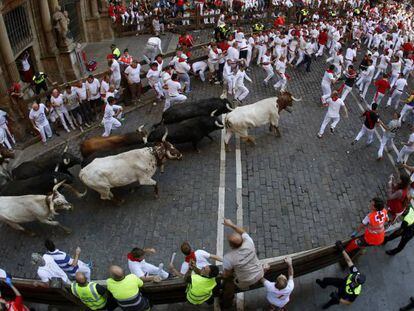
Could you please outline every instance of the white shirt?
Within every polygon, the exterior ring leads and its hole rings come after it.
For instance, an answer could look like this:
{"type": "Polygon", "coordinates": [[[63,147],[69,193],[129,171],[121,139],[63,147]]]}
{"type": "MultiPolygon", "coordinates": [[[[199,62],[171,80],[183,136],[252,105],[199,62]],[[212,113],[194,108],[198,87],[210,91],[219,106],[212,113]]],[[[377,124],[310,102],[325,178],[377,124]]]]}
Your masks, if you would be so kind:
{"type": "Polygon", "coordinates": [[[62,94],[59,94],[56,98],[53,96],[50,97],[50,101],[52,104],[54,108],[58,113],[65,112],[66,110],[64,104],[64,98],[62,94]]]}
{"type": "Polygon", "coordinates": [[[65,283],[69,284],[70,282],[65,272],[57,265],[52,256],[48,255],[49,254],[45,254],[42,256],[45,262],[45,266],[38,267],[37,273],[42,282],[48,282],[53,278],[58,278],[62,279],[65,283]]]}
{"type": "Polygon", "coordinates": [[[168,88],[168,95],[171,97],[175,97],[179,95],[180,94],[179,91],[181,88],[181,84],[177,81],[172,80],[168,80],[166,84],[168,88]]]}
{"type": "Polygon", "coordinates": [[[5,112],[6,111],[0,110],[0,126],[6,124],[7,124],[7,118],[6,120],[7,113],[5,112]]]}
{"type": "Polygon", "coordinates": [[[227,55],[226,59],[231,59],[229,60],[235,61],[239,59],[239,53],[238,49],[233,47],[229,47],[227,51],[227,55]]]}
{"type": "Polygon", "coordinates": [[[22,62],[22,67],[23,71],[29,71],[30,69],[30,64],[27,58],[23,59],[22,58],[21,64],[22,62]]]}
{"type": "Polygon", "coordinates": [[[110,69],[112,73],[112,78],[116,80],[122,79],[121,78],[120,66],[119,64],[114,58],[113,61],[111,65],[110,69]]]}
{"type": "Polygon", "coordinates": [[[112,106],[108,104],[106,104],[103,118],[104,123],[106,121],[110,121],[113,117],[115,115],[115,111],[118,111],[116,110],[121,109],[121,106],[113,104],[112,106]]]}
{"type": "Polygon", "coordinates": [[[49,123],[46,117],[46,107],[43,103],[39,104],[39,108],[36,112],[34,109],[31,109],[29,115],[29,119],[34,120],[36,126],[45,126],[49,124],[49,123]]]}
{"type": "Polygon", "coordinates": [[[379,67],[385,69],[388,67],[389,59],[390,61],[389,57],[384,54],[380,56],[380,62],[379,67]]]}
{"type": "Polygon", "coordinates": [[[6,278],[7,275],[5,270],[1,269],[0,270],[0,278],[6,278]]]}
{"type": "Polygon", "coordinates": [[[345,106],[344,102],[339,98],[335,101],[334,102],[332,98],[328,98],[326,101],[329,105],[327,113],[327,116],[335,118],[340,117],[339,111],[342,106],[345,106]]]}
{"type": "Polygon", "coordinates": [[[157,70],[155,70],[149,69],[146,76],[148,80],[148,84],[152,87],[157,83],[159,82],[160,76],[160,72],[157,70]]]}
{"type": "Polygon", "coordinates": [[[131,67],[133,66],[129,66],[125,69],[125,73],[128,77],[128,82],[131,84],[135,83],[139,83],[141,81],[140,79],[140,75],[141,65],[139,64],[138,63],[136,68],[131,67]]]}
{"type": "Polygon", "coordinates": [[[134,261],[128,260],[128,267],[131,273],[135,275],[140,278],[146,275],[145,269],[145,265],[146,263],[144,259],[142,261],[138,262],[139,261],[134,261]]]}
{"type": "Polygon", "coordinates": [[[244,81],[245,77],[249,82],[253,82],[252,81],[247,75],[245,71],[241,71],[239,69],[234,77],[233,82],[233,87],[235,88],[239,87],[244,86],[244,81]]]}
{"type": "Polygon", "coordinates": [[[80,88],[76,86],[75,89],[76,93],[77,93],[80,100],[82,101],[87,100],[87,96],[86,85],[85,83],[82,83],[82,87],[80,88]]]}
{"type": "Polygon", "coordinates": [[[322,84],[326,84],[330,85],[331,84],[333,79],[334,79],[333,73],[326,71],[325,72],[322,80],[322,84]]]}
{"type": "Polygon", "coordinates": [[[278,60],[275,65],[275,68],[276,70],[279,74],[284,75],[286,71],[286,63],[279,60],[278,60]]]}
{"type": "Polygon", "coordinates": [[[110,86],[109,83],[103,80],[101,82],[100,92],[103,96],[104,95],[108,92],[110,86]]]}
{"type": "Polygon", "coordinates": [[[210,48],[208,56],[208,62],[212,64],[216,64],[218,62],[219,58],[222,54],[222,50],[217,48],[215,52],[212,48],[210,48]]]}
{"type": "Polygon", "coordinates": [[[293,279],[289,278],[287,285],[285,288],[280,290],[275,287],[275,282],[271,282],[267,280],[264,282],[264,286],[266,289],[267,293],[266,297],[270,304],[280,308],[284,307],[289,301],[290,299],[290,295],[292,292],[294,288],[294,283],[293,279]]]}
{"type": "Polygon", "coordinates": [[[402,62],[400,61],[396,61],[398,62],[392,62],[391,65],[391,70],[393,74],[397,74],[401,72],[402,62]]]}
{"type": "Polygon", "coordinates": [[[94,78],[91,84],[89,81],[86,81],[86,88],[89,90],[90,94],[90,100],[95,100],[100,98],[100,83],[98,79],[94,78]]]}
{"type": "Polygon", "coordinates": [[[395,89],[399,91],[403,91],[405,87],[406,85],[407,87],[407,80],[404,78],[401,78],[397,79],[397,80],[394,85],[395,89]]]}
{"type": "Polygon", "coordinates": [[[192,64],[192,69],[194,73],[197,73],[199,71],[205,71],[207,67],[207,63],[203,61],[199,61],[192,64]]]}
{"type": "Polygon", "coordinates": [[[356,56],[356,50],[355,50],[351,48],[347,48],[346,53],[345,59],[349,61],[353,61],[353,60],[356,56]]]}
{"type": "MultiPolygon", "coordinates": [[[[211,254],[203,250],[196,250],[195,253],[196,261],[196,265],[198,269],[202,269],[204,267],[208,265],[210,265],[209,259],[211,254]]],[[[189,263],[188,263],[184,261],[181,266],[180,273],[182,274],[186,274],[189,268],[189,263]]]]}
{"type": "Polygon", "coordinates": [[[265,54],[262,56],[262,60],[261,61],[264,67],[268,67],[271,66],[271,58],[270,54],[269,56],[265,54]],[[268,64],[265,64],[266,63],[268,64]]]}
{"type": "Polygon", "coordinates": [[[161,39],[157,37],[150,37],[147,42],[147,44],[157,47],[160,51],[161,54],[163,54],[161,44],[161,39]]]}

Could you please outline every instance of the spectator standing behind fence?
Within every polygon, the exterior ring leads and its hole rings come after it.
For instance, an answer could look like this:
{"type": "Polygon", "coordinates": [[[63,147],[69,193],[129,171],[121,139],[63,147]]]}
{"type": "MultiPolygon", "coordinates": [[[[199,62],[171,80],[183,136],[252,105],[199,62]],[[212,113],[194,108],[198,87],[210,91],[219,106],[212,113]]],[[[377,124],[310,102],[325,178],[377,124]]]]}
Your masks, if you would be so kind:
{"type": "Polygon", "coordinates": [[[113,59],[109,59],[108,62],[109,70],[111,73],[111,77],[110,81],[113,86],[117,89],[119,89],[121,82],[121,71],[120,66],[117,60],[113,59]]]}
{"type": "Polygon", "coordinates": [[[72,258],[67,254],[65,252],[61,251],[55,247],[54,243],[50,240],[45,240],[45,246],[47,250],[46,254],[51,256],[63,271],[67,273],[69,277],[73,279],[75,277],[75,273],[79,271],[84,273],[88,280],[90,280],[91,272],[89,265],[79,260],[81,250],[78,246],[76,249],[74,258],[72,258]]]}
{"type": "Polygon", "coordinates": [[[97,121],[99,117],[99,113],[102,109],[101,105],[102,103],[100,93],[100,84],[99,80],[92,75],[89,75],[86,82],[87,97],[93,116],[95,116],[97,121]]]}
{"type": "Polygon", "coordinates": [[[227,237],[231,250],[224,256],[223,265],[224,272],[223,273],[224,286],[223,291],[222,303],[224,307],[230,307],[232,304],[236,287],[243,289],[247,289],[251,286],[257,284],[264,277],[264,270],[262,265],[257,257],[254,242],[244,229],[235,225],[230,219],[225,219],[223,225],[230,228],[235,231],[227,237]]]}
{"type": "Polygon", "coordinates": [[[29,308],[24,305],[23,302],[23,298],[21,294],[17,288],[12,284],[11,276],[7,276],[6,279],[5,283],[11,288],[13,292],[15,297],[13,299],[7,300],[6,300],[0,296],[0,310],[3,310],[2,309],[1,305],[5,305],[7,311],[29,311],[29,308]]]}
{"type": "Polygon", "coordinates": [[[75,281],[71,285],[71,290],[72,294],[78,298],[91,310],[114,310],[117,306],[116,302],[108,293],[107,289],[103,286],[95,282],[88,282],[86,276],[81,272],[77,272],[75,276],[75,281]]]}
{"type": "Polygon", "coordinates": [[[86,127],[90,127],[90,125],[85,121],[86,119],[83,110],[82,110],[80,105],[78,96],[75,91],[73,87],[69,85],[67,85],[65,89],[65,91],[63,95],[67,108],[72,117],[74,122],[78,125],[81,131],[84,131],[82,126],[84,123],[86,127]]]}
{"type": "Polygon", "coordinates": [[[134,274],[130,274],[125,276],[124,272],[122,268],[114,265],[115,266],[111,266],[109,270],[110,276],[107,280],[107,289],[113,296],[116,300],[119,306],[122,310],[129,311],[145,311],[150,310],[150,306],[149,302],[140,292],[140,288],[144,285],[143,281],[134,274]]]}
{"type": "Polygon", "coordinates": [[[75,86],[75,90],[78,96],[79,101],[82,111],[84,111],[85,120],[88,124],[92,124],[93,121],[92,110],[89,103],[87,99],[87,90],[86,85],[81,79],[75,86]]]}
{"type": "Polygon", "coordinates": [[[54,108],[57,114],[58,115],[62,125],[66,131],[67,132],[69,133],[70,131],[66,122],[67,121],[70,125],[73,130],[75,130],[76,129],[66,107],[63,95],[56,89],[53,89],[52,92],[50,99],[51,104],[54,108]]]}
{"type": "Polygon", "coordinates": [[[288,303],[290,299],[290,295],[294,288],[294,283],[293,279],[294,275],[294,272],[292,264],[292,258],[287,256],[284,260],[288,267],[288,278],[282,274],[277,277],[275,282],[271,282],[264,278],[263,277],[261,281],[266,289],[267,293],[266,297],[271,306],[271,310],[285,310],[284,308],[288,303]]]}
{"type": "Polygon", "coordinates": [[[152,25],[154,32],[155,36],[159,36],[160,34],[165,35],[165,27],[164,23],[160,21],[160,19],[158,15],[155,15],[152,21],[152,25]]]}
{"type": "MultiPolygon", "coordinates": [[[[66,274],[58,265],[54,260],[53,257],[47,254],[42,255],[38,253],[33,253],[31,256],[31,263],[37,267],[37,274],[40,279],[43,283],[49,283],[53,278],[57,278],[63,280],[61,281],[67,284],[70,284],[69,278],[66,274]]],[[[47,284],[35,283],[35,285],[48,286],[47,284]]]]}
{"type": "Polygon", "coordinates": [[[34,129],[40,134],[42,143],[46,145],[47,138],[52,138],[52,130],[46,115],[49,111],[43,103],[37,104],[39,103],[33,103],[32,108],[29,113],[29,118],[34,129]]]}

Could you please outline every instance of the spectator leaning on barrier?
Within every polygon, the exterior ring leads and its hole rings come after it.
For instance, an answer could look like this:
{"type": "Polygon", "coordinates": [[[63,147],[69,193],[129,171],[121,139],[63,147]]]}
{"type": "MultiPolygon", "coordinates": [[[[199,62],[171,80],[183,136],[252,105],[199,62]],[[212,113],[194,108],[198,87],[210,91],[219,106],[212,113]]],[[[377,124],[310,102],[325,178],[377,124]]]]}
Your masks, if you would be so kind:
{"type": "Polygon", "coordinates": [[[341,242],[337,240],[336,246],[343,256],[350,270],[350,272],[345,279],[341,278],[329,278],[317,279],[316,282],[320,287],[324,289],[328,286],[332,286],[336,287],[339,291],[332,292],[330,296],[331,298],[328,302],[323,305],[323,309],[327,309],[331,306],[338,304],[344,304],[348,305],[352,304],[355,300],[360,294],[362,289],[362,284],[364,284],[366,279],[365,275],[360,273],[345,250],[341,242]]]}
{"type": "Polygon", "coordinates": [[[163,270],[164,265],[161,262],[158,267],[146,262],[145,255],[150,254],[155,254],[156,250],[153,248],[133,248],[130,253],[129,252],[127,256],[128,262],[128,267],[131,273],[132,273],[140,278],[144,281],[151,281],[158,282],[166,279],[169,277],[169,273],[163,270]]]}
{"type": "Polygon", "coordinates": [[[107,289],[103,286],[95,282],[89,282],[83,272],[77,272],[75,276],[75,281],[71,285],[71,290],[72,294],[78,298],[91,310],[114,310],[117,306],[115,300],[108,293],[107,289]]]}
{"type": "Polygon", "coordinates": [[[200,305],[205,302],[208,304],[213,304],[214,301],[213,292],[217,287],[218,284],[216,279],[219,274],[219,268],[214,265],[206,265],[201,269],[197,268],[196,263],[192,260],[189,265],[189,269],[184,278],[187,284],[186,295],[187,301],[193,305],[200,305]]]}
{"type": "Polygon", "coordinates": [[[94,78],[94,76],[93,75],[89,75],[87,79],[85,85],[86,83],[87,98],[89,102],[89,105],[93,115],[97,118],[95,119],[98,120],[99,114],[102,108],[101,106],[102,104],[100,93],[100,83],[98,79],[94,78]]]}
{"type": "Polygon", "coordinates": [[[107,280],[107,289],[113,296],[116,300],[119,306],[122,310],[129,311],[145,311],[150,310],[150,306],[149,302],[140,292],[140,288],[144,285],[143,281],[134,274],[130,274],[125,276],[123,269],[121,267],[113,265],[109,270],[110,276],[107,280]]]}
{"type": "Polygon", "coordinates": [[[51,256],[59,266],[63,270],[67,273],[70,278],[74,278],[76,272],[83,272],[86,276],[88,280],[90,280],[91,274],[91,270],[89,266],[85,263],[79,260],[81,250],[78,246],[76,249],[74,259],[64,252],[57,249],[52,241],[48,239],[45,242],[45,246],[47,250],[47,254],[51,256]]]}
{"type": "Polygon", "coordinates": [[[224,307],[228,307],[232,304],[236,287],[243,289],[247,289],[251,286],[257,284],[264,277],[264,270],[262,265],[257,257],[255,246],[253,241],[246,231],[242,228],[237,226],[229,219],[225,219],[223,224],[235,231],[227,237],[231,250],[224,256],[223,263],[224,272],[223,273],[224,284],[222,303],[224,307]]]}
{"type": "Polygon", "coordinates": [[[141,75],[141,66],[138,62],[137,60],[133,60],[131,64],[125,69],[125,75],[127,76],[128,84],[131,95],[131,100],[135,103],[136,103],[141,100],[140,99],[142,87],[140,73],[141,75]]]}
{"type": "Polygon", "coordinates": [[[5,300],[5,299],[1,297],[1,292],[0,295],[0,310],[2,310],[2,304],[5,305],[7,311],[29,311],[30,309],[23,304],[23,298],[21,294],[17,288],[12,284],[11,276],[7,276],[6,279],[5,283],[11,288],[15,296],[15,298],[10,300],[5,300]]]}
{"type": "Polygon", "coordinates": [[[45,114],[49,111],[43,103],[33,103],[32,108],[29,113],[29,118],[34,129],[40,134],[42,143],[45,144],[47,139],[52,137],[52,130],[50,126],[49,122],[45,114]]]}
{"type": "Polygon", "coordinates": [[[270,304],[272,309],[276,311],[278,310],[282,311],[289,301],[290,295],[294,288],[294,283],[293,279],[294,275],[294,272],[292,264],[292,258],[287,256],[284,260],[288,266],[288,278],[282,274],[277,277],[275,282],[271,282],[264,278],[260,279],[266,289],[267,293],[267,300],[270,304]]]}
{"type": "MultiPolygon", "coordinates": [[[[51,278],[57,278],[62,280],[65,284],[71,284],[66,274],[58,265],[54,260],[53,257],[47,254],[42,255],[34,252],[31,256],[31,261],[33,265],[38,266],[37,270],[37,274],[39,278],[40,278],[42,282],[47,283],[53,279],[51,278]]],[[[38,285],[42,285],[43,284],[35,283],[38,285]]]]}

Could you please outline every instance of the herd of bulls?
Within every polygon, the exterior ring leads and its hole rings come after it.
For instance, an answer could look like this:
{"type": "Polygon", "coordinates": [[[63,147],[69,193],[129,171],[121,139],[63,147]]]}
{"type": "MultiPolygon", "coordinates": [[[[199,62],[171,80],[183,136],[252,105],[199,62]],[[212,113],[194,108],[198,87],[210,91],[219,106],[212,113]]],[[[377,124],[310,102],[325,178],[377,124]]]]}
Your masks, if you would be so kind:
{"type": "MultiPolygon", "coordinates": [[[[250,105],[232,108],[229,101],[225,99],[213,98],[173,106],[163,113],[161,122],[152,126],[151,132],[147,132],[142,125],[135,132],[107,137],[94,137],[81,142],[80,149],[83,160],[67,152],[67,146],[62,154],[49,154],[34,161],[25,162],[10,171],[3,171],[0,175],[0,219],[16,229],[25,231],[20,224],[37,220],[44,223],[62,227],[66,232],[70,231],[53,219],[58,210],[68,210],[73,207],[58,190],[61,186],[71,191],[78,197],[83,197],[87,192],[81,193],[70,185],[75,180],[69,169],[76,165],[80,165],[79,179],[89,188],[98,192],[102,200],[113,200],[119,202],[111,192],[111,188],[129,185],[138,181],[140,185],[154,185],[155,196],[158,196],[157,182],[152,178],[158,167],[163,173],[165,160],[179,160],[183,155],[173,146],[176,144],[191,143],[194,149],[198,151],[198,144],[205,136],[212,140],[210,133],[226,127],[226,148],[232,133],[236,133],[248,141],[255,142],[247,133],[248,129],[270,123],[270,130],[280,134],[278,128],[279,112],[292,106],[292,102],[297,100],[287,91],[278,97],[269,98],[250,105]],[[222,122],[221,114],[225,114],[222,122]]],[[[13,154],[7,153],[6,149],[0,149],[0,164],[7,158],[12,158],[13,154]]]]}

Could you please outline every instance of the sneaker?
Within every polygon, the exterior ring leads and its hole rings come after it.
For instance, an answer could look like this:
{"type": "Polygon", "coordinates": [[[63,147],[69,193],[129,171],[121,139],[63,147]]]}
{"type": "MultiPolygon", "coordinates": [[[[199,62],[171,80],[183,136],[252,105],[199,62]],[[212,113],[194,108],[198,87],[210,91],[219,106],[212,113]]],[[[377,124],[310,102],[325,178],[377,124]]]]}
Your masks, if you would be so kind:
{"type": "Polygon", "coordinates": [[[334,131],[334,128],[331,127],[330,129],[331,133],[334,133],[335,129],[334,131]]]}
{"type": "Polygon", "coordinates": [[[67,128],[65,129],[67,133],[68,133],[72,132],[67,128]]]}
{"type": "Polygon", "coordinates": [[[351,145],[355,145],[357,142],[357,140],[355,140],[351,142],[351,145]]]}
{"type": "Polygon", "coordinates": [[[319,134],[318,132],[317,136],[320,140],[322,138],[322,134],[319,134]]]}
{"type": "Polygon", "coordinates": [[[215,85],[219,85],[220,83],[220,81],[215,81],[214,83],[215,85]]]}

